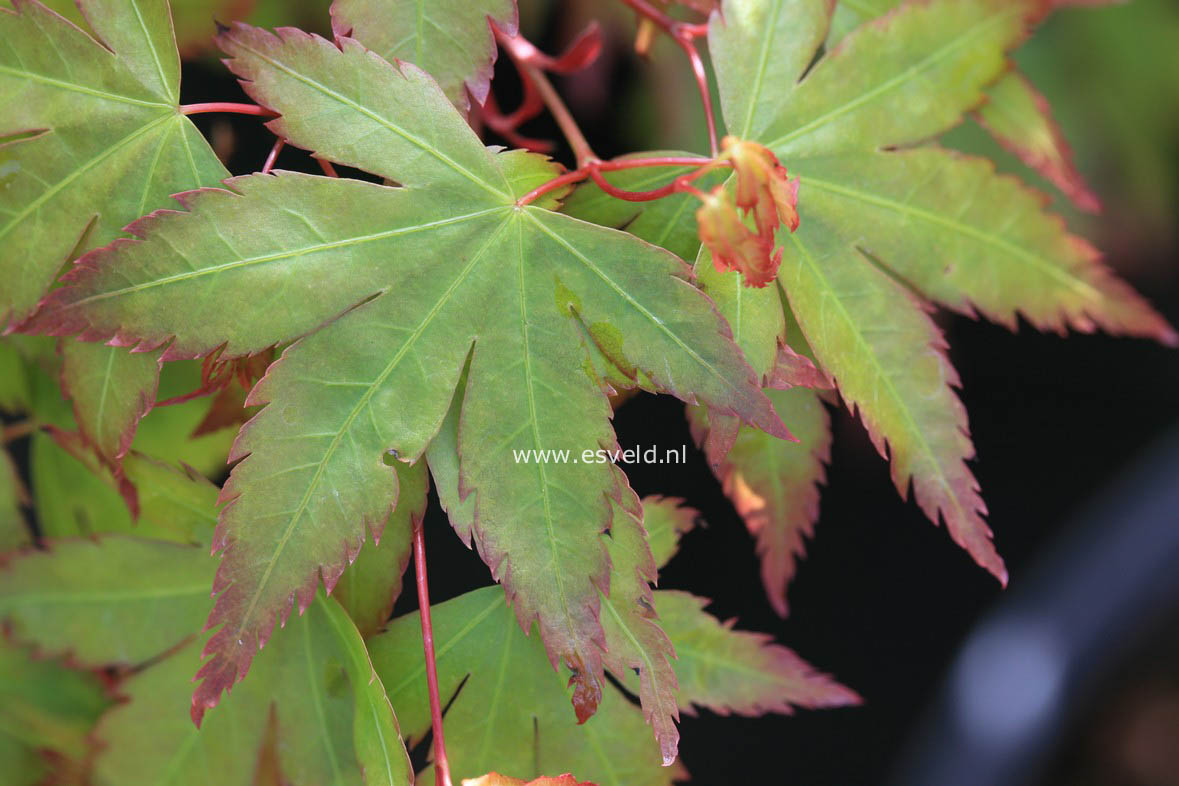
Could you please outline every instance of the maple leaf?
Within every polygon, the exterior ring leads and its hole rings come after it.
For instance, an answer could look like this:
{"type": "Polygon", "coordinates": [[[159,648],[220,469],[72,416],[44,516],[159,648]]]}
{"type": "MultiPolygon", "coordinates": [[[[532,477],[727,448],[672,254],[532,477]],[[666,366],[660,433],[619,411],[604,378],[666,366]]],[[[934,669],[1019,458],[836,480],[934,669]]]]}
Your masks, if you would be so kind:
{"type": "Polygon", "coordinates": [[[0,767],[6,786],[42,786],[46,784],[81,784],[90,782],[86,779],[90,761],[96,751],[94,741],[88,736],[97,718],[112,704],[108,689],[97,675],[72,669],[60,660],[48,659],[4,641],[0,641],[0,767]]]}
{"type": "MultiPolygon", "coordinates": [[[[559,675],[550,669],[544,648],[536,635],[528,636],[518,628],[497,587],[487,587],[431,607],[440,694],[448,707],[444,720],[450,769],[455,777],[469,777],[492,771],[523,777],[537,777],[546,772],[572,771],[595,783],[641,786],[667,786],[685,774],[681,766],[662,767],[660,754],[639,710],[608,681],[603,688],[603,697],[595,715],[581,725],[570,711],[566,669],[559,675]]],[[[409,745],[418,744],[431,727],[422,659],[420,621],[416,612],[393,620],[386,631],[368,640],[370,656],[383,679],[409,745]]],[[[418,773],[418,782],[433,782],[429,771],[418,773]]]]}
{"type": "MultiPolygon", "coordinates": [[[[676,678],[668,660],[674,657],[674,649],[654,618],[650,583],[656,580],[656,565],[644,526],[647,508],[628,487],[619,501],[612,501],[610,537],[606,539],[610,563],[609,592],[601,592],[605,666],[615,673],[639,673],[640,683],[639,695],[646,721],[653,727],[665,765],[670,765],[676,758],[679,735],[674,722],[679,719],[676,703],[676,678]]],[[[440,500],[457,532],[469,543],[476,519],[475,500],[460,493],[459,440],[460,396],[456,400],[426,454],[440,500]]],[[[673,532],[685,529],[678,513],[664,510],[666,504],[652,498],[651,507],[655,512],[655,524],[667,532],[660,532],[660,550],[673,549],[678,539],[673,532]]],[[[584,712],[584,688],[578,683],[572,698],[579,722],[585,722],[593,712],[584,712]]],[[[622,485],[626,481],[620,468],[610,467],[622,485]]]]}
{"type": "MultiPolygon", "coordinates": [[[[792,651],[772,642],[769,636],[734,629],[735,621],[720,622],[704,610],[709,601],[679,591],[658,591],[653,594],[660,623],[675,645],[677,656],[674,665],[678,681],[677,701],[682,711],[694,714],[696,707],[705,707],[722,714],[760,715],[769,712],[791,714],[795,708],[836,708],[860,704],[859,696],[827,675],[815,670],[792,651]]],[[[644,503],[648,515],[656,520],[672,518],[663,525],[683,530],[685,516],[693,513],[690,509],[674,508],[662,500],[649,500],[644,503]]],[[[660,550],[656,558],[657,568],[662,569],[677,552],[678,541],[669,548],[660,550]]],[[[615,675],[627,685],[634,685],[634,674],[628,672],[615,675]]]]}
{"type": "Polygon", "coordinates": [[[13,462],[7,448],[0,448],[0,551],[8,551],[27,544],[31,541],[31,534],[21,508],[29,503],[28,493],[21,480],[16,466],[13,462]]]}
{"type": "MultiPolygon", "coordinates": [[[[986,511],[965,461],[973,456],[963,408],[950,389],[958,380],[944,355],[944,341],[917,301],[873,260],[932,300],[970,315],[976,312],[1013,326],[1017,312],[1042,329],[1094,329],[1171,339],[1171,329],[1143,301],[1101,267],[1089,246],[1067,235],[1059,221],[1042,213],[1038,200],[1013,181],[994,177],[990,165],[929,148],[884,154],[877,149],[910,144],[942,131],[982,100],[981,88],[1002,73],[1004,50],[1021,41],[1032,4],[943,0],[906,6],[878,22],[861,27],[815,65],[793,89],[763,101],[768,83],[747,82],[743,65],[729,71],[738,49],[822,39],[821,32],[799,33],[796,23],[772,19],[783,4],[727,3],[725,21],[715,17],[710,31],[725,117],[742,119],[737,128],[764,142],[802,178],[801,227],[788,241],[778,278],[810,347],[852,408],[858,408],[878,451],[891,456],[895,483],[903,495],[912,483],[917,503],[932,520],[944,519],[952,536],[997,577],[1006,575],[981,515],[986,511]],[[954,41],[972,42],[968,54],[951,46],[954,41]]],[[[796,74],[806,69],[807,48],[797,47],[796,74]]]]}
{"type": "MultiPolygon", "coordinates": [[[[103,716],[93,734],[104,746],[94,765],[100,782],[142,786],[164,782],[175,772],[215,773],[226,786],[254,786],[253,774],[266,747],[268,720],[273,711],[278,739],[275,762],[288,784],[311,786],[326,783],[358,783],[405,786],[411,782],[410,764],[400,740],[398,727],[380,679],[374,676],[360,635],[338,604],[320,594],[302,617],[292,623],[290,633],[260,655],[255,671],[198,730],[186,717],[191,695],[191,674],[200,658],[200,641],[190,642],[121,684],[126,701],[103,716]],[[151,745],[144,747],[142,729],[153,728],[151,745]]],[[[199,629],[201,619],[191,620],[199,629]]]]}
{"type": "Polygon", "coordinates": [[[635,238],[515,201],[555,171],[540,157],[485,149],[430,78],[411,64],[392,66],[347,38],[336,44],[286,28],[277,36],[241,25],[220,40],[250,95],[282,115],[270,125],[277,133],[323,158],[366,169],[401,184],[400,188],[289,173],[231,178],[228,191],[207,189],[182,196],[188,212],[156,214],[130,227],[143,240],[121,241],[82,258],[30,327],[164,349],[164,359],[204,355],[223,345],[226,358],[249,355],[328,325],[289,347],[251,394],[248,404],[271,403],[241,432],[231,457],[240,460],[222,494],[227,504],[214,543],[225,552],[214,586],[219,595],[209,622],[222,625],[210,641],[194,706],[195,718],[244,673],[278,620],[310,602],[321,572],[330,590],[370,530],[376,537],[398,494],[386,453],[411,463],[420,457],[445,416],[460,373],[470,356],[470,381],[462,405],[462,489],[476,498],[475,535],[494,575],[504,583],[522,626],[538,620],[551,657],[575,664],[591,712],[602,674],[598,592],[607,588],[608,560],[599,534],[610,525],[609,499],[625,493],[624,479],[604,466],[517,462],[512,450],[604,448],[615,444],[601,382],[578,370],[590,340],[621,368],[640,369],[660,390],[706,404],[777,434],[786,434],[710,302],[686,281],[690,274],[678,259],[635,238]]]}
{"type": "MultiPolygon", "coordinates": [[[[1023,74],[1013,68],[986,89],[986,100],[975,112],[976,119],[1001,145],[1019,157],[1024,164],[1038,172],[1055,186],[1079,208],[1091,212],[1101,212],[1101,203],[1076,167],[1070,147],[1055,119],[1047,100],[1023,74]]],[[[836,12],[827,46],[832,46],[856,25],[894,10],[901,5],[901,0],[863,0],[853,6],[841,3],[836,12]]],[[[1047,4],[1053,9],[1071,5],[1108,5],[1112,0],[1056,0],[1047,4]]]]}
{"type": "Polygon", "coordinates": [[[421,524],[425,515],[428,498],[429,484],[425,462],[411,466],[398,462],[393,466],[398,476],[399,496],[398,503],[384,526],[380,543],[369,541],[362,547],[355,560],[345,571],[333,592],[333,597],[344,607],[362,635],[368,637],[380,631],[391,616],[394,603],[401,593],[403,577],[411,555],[413,528],[421,524]]]}
{"type": "Polygon", "coordinates": [[[509,35],[515,35],[518,27],[517,0],[417,0],[413,2],[398,0],[334,0],[331,6],[333,32],[338,36],[351,36],[389,62],[410,61],[432,75],[449,99],[463,112],[468,108],[468,93],[481,105],[487,98],[497,50],[491,25],[497,26],[509,35]]]}
{"type": "MultiPolygon", "coordinates": [[[[31,436],[29,451],[31,494],[41,535],[52,537],[87,536],[97,531],[130,533],[192,544],[200,531],[216,521],[216,513],[203,506],[205,501],[216,499],[217,491],[200,473],[222,471],[232,434],[224,431],[190,440],[186,437],[203,418],[209,402],[200,400],[152,410],[137,430],[134,446],[114,469],[104,461],[76,433],[72,410],[63,400],[56,380],[61,374],[61,359],[54,350],[56,341],[43,337],[9,336],[4,345],[18,339],[21,352],[12,354],[14,373],[25,382],[19,409],[44,428],[31,436]],[[183,472],[165,465],[183,464],[183,472]],[[201,494],[194,495],[191,489],[200,487],[201,494]]],[[[191,388],[197,378],[195,365],[186,362],[167,364],[160,385],[165,395],[191,388]]]]}
{"type": "MultiPolygon", "coordinates": [[[[578,217],[628,229],[695,261],[699,282],[728,319],[747,360],[766,385],[772,380],[780,347],[807,347],[822,373],[833,378],[850,407],[859,409],[878,449],[892,460],[894,481],[903,496],[912,484],[918,503],[934,522],[944,518],[955,538],[998,577],[1005,575],[982,518],[983,504],[965,461],[973,456],[962,406],[951,389],[957,378],[944,355],[944,340],[926,315],[927,299],[970,316],[980,315],[1014,328],[1018,314],[1043,330],[1096,330],[1174,341],[1175,333],[1138,295],[1104,268],[1089,243],[1068,234],[1061,220],[1044,212],[1042,199],[985,162],[931,147],[885,152],[888,148],[912,146],[947,129],[983,101],[986,87],[1005,71],[1004,51],[1022,40],[1027,22],[1040,12],[1038,5],[986,0],[935,0],[911,4],[856,30],[814,63],[815,51],[827,37],[832,7],[823,0],[730,1],[711,21],[710,41],[725,118],[732,134],[764,144],[800,178],[800,231],[785,238],[779,288],[746,289],[737,275],[716,273],[706,248],[696,254],[693,197],[674,196],[653,207],[610,207],[593,184],[580,187],[566,205],[578,217]]],[[[724,449],[739,433],[730,419],[710,413],[705,446],[714,471],[721,472],[724,449]]],[[[786,608],[777,587],[790,575],[793,559],[784,561],[786,538],[767,588],[778,610],[786,608]]],[[[610,182],[633,190],[639,174],[620,172],[610,182]]],[[[774,536],[796,531],[795,519],[778,518],[774,536]]],[[[672,170],[641,174],[664,183],[672,170]]]]}
{"type": "Polygon", "coordinates": [[[200,557],[200,550],[190,546],[109,534],[100,541],[60,539],[45,551],[32,551],[10,561],[0,573],[0,614],[9,624],[17,641],[33,643],[46,654],[69,655],[73,662],[93,668],[114,664],[137,665],[165,651],[199,629],[200,618],[209,606],[208,586],[216,563],[200,557]],[[118,600],[103,607],[102,625],[96,625],[90,615],[99,605],[112,598],[118,600]]]}
{"type": "MultiPolygon", "coordinates": [[[[772,606],[779,615],[787,616],[786,589],[796,570],[796,563],[805,553],[805,540],[812,536],[819,509],[819,486],[825,482],[825,465],[829,461],[831,440],[829,417],[818,394],[814,390],[799,387],[788,390],[768,392],[778,414],[790,423],[798,444],[772,438],[765,439],[757,432],[741,427],[731,449],[715,469],[724,490],[756,541],[763,583],[772,606]]],[[[691,406],[688,411],[694,439],[702,445],[710,426],[707,410],[691,406]]]]}
{"type": "Polygon", "coordinates": [[[191,673],[199,658],[200,642],[196,637],[211,603],[207,590],[217,563],[208,556],[207,545],[215,512],[215,496],[207,482],[173,470],[172,497],[185,500],[175,508],[204,520],[203,548],[105,533],[87,540],[50,540],[48,550],[11,555],[0,572],[0,613],[16,639],[34,645],[40,653],[68,652],[71,664],[91,667],[136,666],[136,674],[118,686],[125,701],[105,714],[93,734],[101,749],[94,766],[99,782],[133,786],[169,782],[177,772],[218,773],[225,783],[247,785],[265,744],[266,720],[273,711],[281,738],[299,743],[278,745],[278,764],[299,786],[353,782],[399,786],[412,782],[410,767],[391,706],[369,660],[360,634],[338,602],[319,594],[308,613],[293,623],[291,634],[261,655],[255,675],[200,731],[189,722],[191,673]],[[150,744],[145,747],[142,728],[153,728],[150,744]]]}
{"type": "MultiPolygon", "coordinates": [[[[251,11],[255,4],[254,0],[170,0],[168,4],[170,8],[177,50],[186,57],[196,54],[209,47],[216,28],[215,20],[237,19],[243,13],[251,11]]],[[[87,30],[90,25],[83,10],[72,0],[38,0],[48,8],[65,18],[83,30],[87,30]]],[[[0,0],[0,8],[14,4],[9,0],[0,0]]],[[[89,2],[84,6],[89,8],[89,2]]]]}
{"type": "MultiPolygon", "coordinates": [[[[8,283],[0,297],[0,329],[30,315],[65,261],[120,236],[122,227],[150,210],[172,205],[172,193],[215,184],[228,175],[196,128],[178,110],[180,71],[169,6],[161,1],[143,9],[127,0],[86,0],[76,9],[71,2],[60,4],[70,17],[93,32],[93,37],[33,0],[18,0],[15,12],[0,8],[0,37],[9,44],[0,51],[0,206],[0,268],[8,283]]],[[[153,404],[158,380],[158,356],[130,354],[121,348],[63,343],[62,388],[73,398],[78,426],[100,455],[115,465],[130,446],[138,421],[153,404]]]]}
{"type": "Polygon", "coordinates": [[[91,443],[100,456],[116,465],[130,448],[139,422],[151,409],[155,402],[161,367],[159,352],[133,353],[121,348],[62,339],[59,346],[62,357],[61,385],[64,394],[72,400],[74,415],[80,431],[91,443]]]}
{"type": "MultiPolygon", "coordinates": [[[[442,701],[449,706],[444,717],[449,762],[455,775],[493,771],[524,778],[567,769],[596,783],[643,786],[669,783],[685,776],[681,767],[659,767],[660,755],[642,731],[643,717],[613,686],[607,687],[599,712],[580,727],[568,712],[564,682],[545,668],[542,645],[510,624],[510,615],[491,588],[483,588],[431,608],[442,701]]],[[[702,706],[724,713],[791,712],[794,707],[835,707],[858,703],[858,697],[763,635],[733,630],[731,623],[723,624],[702,610],[707,601],[683,593],[655,591],[651,602],[670,635],[678,656],[672,663],[679,678],[674,700],[683,712],[702,706]]],[[[395,619],[386,631],[368,640],[373,661],[384,680],[411,746],[431,728],[422,663],[415,653],[422,640],[417,613],[395,619]]],[[[684,532],[695,514],[666,500],[648,499],[643,518],[662,531],[658,566],[664,564],[675,552],[673,532],[684,532]]],[[[613,675],[640,696],[642,677],[623,661],[613,675]]],[[[430,782],[429,771],[418,773],[419,782],[430,782]]],[[[631,566],[614,564],[614,572],[629,571],[631,566]]]]}

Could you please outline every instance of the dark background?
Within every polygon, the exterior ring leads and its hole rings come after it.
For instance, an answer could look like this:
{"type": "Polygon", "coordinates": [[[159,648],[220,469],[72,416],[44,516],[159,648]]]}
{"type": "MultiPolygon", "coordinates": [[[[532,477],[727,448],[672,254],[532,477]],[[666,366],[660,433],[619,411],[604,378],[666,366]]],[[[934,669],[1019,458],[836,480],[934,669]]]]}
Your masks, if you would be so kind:
{"type": "MultiPolygon", "coordinates": [[[[897,777],[901,754],[922,755],[917,730],[965,638],[983,615],[1002,604],[1098,494],[1179,423],[1179,353],[1150,343],[1097,336],[1044,336],[1023,325],[1016,335],[990,324],[950,317],[944,320],[979,456],[974,465],[1012,581],[1006,592],[912,504],[900,501],[883,462],[845,409],[834,413],[835,447],[815,537],[790,589],[791,616],[777,619],[764,598],[751,539],[692,444],[679,401],[640,394],[620,407],[615,420],[621,445],[689,446],[687,467],[628,465],[629,480],[639,493],[681,496],[708,524],[687,536],[659,584],[709,597],[719,618],[739,618],[741,627],[766,632],[863,695],[863,708],[751,719],[703,714],[682,723],[681,756],[698,783],[875,784],[897,777]]],[[[1060,205],[1075,229],[1113,252],[1109,263],[1179,323],[1179,281],[1175,266],[1178,79],[1173,48],[1179,37],[1179,12],[1169,0],[1141,0],[1132,7],[1069,11],[1052,20],[1018,59],[1055,104],[1084,172],[1107,203],[1106,216],[1088,220],[1060,205]]],[[[1016,780],[1036,783],[1177,784],[1179,773],[1179,645],[1173,624],[1153,627],[1140,641],[1110,641],[1110,667],[1094,673],[1079,705],[1044,749],[1045,767],[1016,780]]],[[[649,64],[628,54],[629,18],[607,13],[611,45],[591,72],[558,82],[601,156],[651,147],[704,149],[696,99],[677,51],[663,45],[649,64]]],[[[486,568],[452,536],[436,503],[429,520],[431,593],[439,601],[486,583],[486,568]]],[[[216,120],[195,118],[228,155],[232,172],[259,169],[272,141],[255,119],[216,120]]],[[[565,16],[530,13],[524,2],[525,26],[544,49],[555,51],[607,3],[570,3],[565,16]]],[[[234,100],[238,87],[209,59],[186,64],[183,101],[234,100]]],[[[1004,168],[1016,167],[977,132],[964,127],[946,142],[997,157],[1004,168]]],[[[503,107],[513,107],[519,94],[512,69],[501,62],[496,90],[503,107]]],[[[285,150],[277,166],[317,172],[303,151],[285,150]]],[[[533,135],[558,139],[557,130],[544,118],[523,129],[533,135]]],[[[1163,610],[1143,608],[1144,619],[1163,610]]]]}

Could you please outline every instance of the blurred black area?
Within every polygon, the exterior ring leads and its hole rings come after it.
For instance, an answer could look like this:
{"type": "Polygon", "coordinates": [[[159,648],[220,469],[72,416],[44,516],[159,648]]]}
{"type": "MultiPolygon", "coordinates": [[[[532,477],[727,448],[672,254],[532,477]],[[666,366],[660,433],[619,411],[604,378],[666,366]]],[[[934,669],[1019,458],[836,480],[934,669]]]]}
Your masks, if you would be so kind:
{"type": "MultiPolygon", "coordinates": [[[[639,493],[678,496],[700,512],[708,525],[685,538],[681,552],[661,576],[661,585],[710,597],[716,615],[771,634],[819,668],[832,674],[866,698],[863,708],[751,719],[703,714],[683,721],[682,758],[697,783],[877,784],[897,778],[930,751],[919,731],[934,707],[964,643],[984,615],[1001,615],[1056,542],[1065,540],[1102,492],[1127,471],[1179,422],[1179,353],[1147,342],[1078,335],[1065,338],[953,318],[944,320],[978,452],[975,469],[987,501],[997,543],[1009,566],[1012,587],[1005,592],[911,504],[900,501],[884,463],[846,411],[836,412],[834,453],[815,538],[790,590],[791,616],[776,618],[764,598],[751,539],[691,442],[681,404],[667,397],[638,396],[620,407],[615,420],[622,445],[688,446],[686,467],[628,466],[628,475],[639,493]]],[[[1141,0],[1132,7],[1064,12],[1021,52],[1019,61],[1057,106],[1082,168],[1106,201],[1111,219],[1083,219],[1066,209],[1073,227],[1115,254],[1108,261],[1175,322],[1179,322],[1179,268],[1175,260],[1179,70],[1170,33],[1179,32],[1179,14],[1171,0],[1141,0]]],[[[1145,628],[1132,640],[1114,637],[1055,727],[1038,740],[1037,765],[993,783],[1150,786],[1179,783],[1179,615],[1164,608],[1141,608],[1145,628]]],[[[629,55],[626,14],[606,26],[611,44],[592,72],[559,83],[599,153],[605,157],[654,146],[702,149],[697,101],[674,48],[657,48],[653,63],[629,55]]],[[[428,522],[432,593],[440,601],[487,582],[486,567],[454,537],[435,503],[428,522]]],[[[255,118],[194,118],[225,154],[231,171],[242,173],[259,169],[273,141],[255,118]]],[[[548,51],[558,50],[605,3],[571,2],[567,17],[525,13],[524,28],[548,51]]],[[[186,64],[183,101],[246,100],[225,70],[209,59],[186,64]]],[[[511,69],[501,61],[496,88],[502,107],[511,109],[520,95],[511,69]]],[[[278,168],[319,171],[305,152],[288,147],[278,158],[278,168]]],[[[965,128],[950,141],[1013,163],[965,128]]],[[[529,135],[558,139],[556,127],[543,118],[524,128],[529,135]]],[[[1112,514],[1094,526],[1120,526],[1112,514]]]]}

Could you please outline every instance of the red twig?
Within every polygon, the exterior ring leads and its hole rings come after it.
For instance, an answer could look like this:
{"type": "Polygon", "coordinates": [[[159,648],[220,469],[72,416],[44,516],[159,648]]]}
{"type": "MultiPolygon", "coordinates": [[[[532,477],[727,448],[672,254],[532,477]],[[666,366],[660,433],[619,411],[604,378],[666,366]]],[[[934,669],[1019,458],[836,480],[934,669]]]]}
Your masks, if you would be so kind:
{"type": "Polygon", "coordinates": [[[277,113],[258,105],[229,102],[211,102],[209,103],[198,103],[179,106],[181,113],[187,115],[218,112],[268,117],[276,117],[277,113]]]}
{"type": "Polygon", "coordinates": [[[435,658],[425,555],[424,532],[422,522],[416,522],[413,529],[413,546],[417,589],[420,612],[433,735],[436,782],[436,786],[452,786],[444,739],[441,704],[435,658]]]}
{"type": "Polygon", "coordinates": [[[277,138],[274,145],[268,155],[264,163],[261,173],[266,174],[271,171],[279,154],[285,145],[285,141],[281,138],[277,138]]]}
{"type": "Polygon", "coordinates": [[[701,97],[708,127],[711,153],[715,158],[719,151],[718,138],[712,99],[706,71],[701,57],[695,43],[695,39],[707,34],[707,25],[682,22],[671,17],[645,0],[622,0],[623,3],[667,33],[684,51],[689,58],[701,97]]]}
{"type": "Polygon", "coordinates": [[[543,101],[531,82],[524,81],[525,93],[523,104],[508,115],[504,115],[500,109],[493,93],[489,92],[483,106],[478,108],[479,115],[489,128],[501,136],[513,146],[540,153],[551,153],[555,145],[551,141],[533,138],[523,135],[517,130],[523,123],[537,115],[544,108],[543,101]]]}
{"type": "Polygon", "coordinates": [[[591,160],[578,168],[542,184],[518,200],[516,205],[521,206],[529,204],[545,194],[588,178],[594,180],[606,193],[628,201],[649,201],[685,191],[696,192],[689,183],[715,166],[730,166],[729,162],[723,160],[688,157],[663,157],[635,158],[606,161],[591,160]],[[697,172],[679,177],[669,185],[647,192],[632,192],[618,189],[611,185],[601,176],[601,172],[619,171],[628,169],[660,166],[694,166],[699,168],[697,172]]]}
{"type": "Polygon", "coordinates": [[[531,43],[518,36],[510,36],[496,27],[497,39],[516,65],[524,84],[526,101],[530,90],[537,92],[543,103],[549,110],[573,151],[579,167],[597,158],[581,129],[556,90],[538,65],[534,64],[537,60],[537,50],[531,43]]]}
{"type": "Polygon", "coordinates": [[[316,158],[316,160],[324,173],[328,176],[333,177],[340,177],[331,163],[327,160],[316,158]]]}
{"type": "Polygon", "coordinates": [[[36,430],[37,426],[32,420],[25,420],[4,426],[0,434],[0,444],[7,444],[22,438],[31,434],[36,430]]]}

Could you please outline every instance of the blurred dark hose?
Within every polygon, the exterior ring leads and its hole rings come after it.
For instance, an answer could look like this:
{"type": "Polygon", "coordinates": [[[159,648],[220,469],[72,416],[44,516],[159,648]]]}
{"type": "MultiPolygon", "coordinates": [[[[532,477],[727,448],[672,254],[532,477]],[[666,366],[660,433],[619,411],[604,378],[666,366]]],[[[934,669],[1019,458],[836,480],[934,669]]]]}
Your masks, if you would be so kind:
{"type": "MultiPolygon", "coordinates": [[[[1066,724],[1101,678],[1179,603],[1179,429],[1173,429],[1102,494],[1096,498],[1039,561],[1016,578],[995,609],[975,628],[957,657],[938,696],[901,759],[893,782],[905,786],[1003,786],[1032,782],[1046,758],[1052,754],[1066,724]]],[[[1086,495],[1089,489],[1077,488],[1078,496],[1086,495]]]]}

